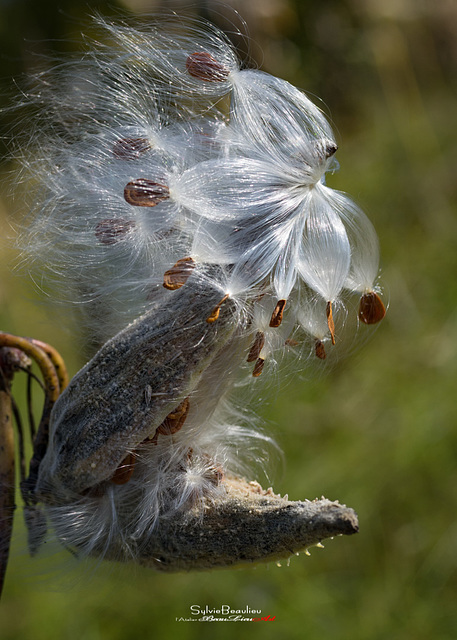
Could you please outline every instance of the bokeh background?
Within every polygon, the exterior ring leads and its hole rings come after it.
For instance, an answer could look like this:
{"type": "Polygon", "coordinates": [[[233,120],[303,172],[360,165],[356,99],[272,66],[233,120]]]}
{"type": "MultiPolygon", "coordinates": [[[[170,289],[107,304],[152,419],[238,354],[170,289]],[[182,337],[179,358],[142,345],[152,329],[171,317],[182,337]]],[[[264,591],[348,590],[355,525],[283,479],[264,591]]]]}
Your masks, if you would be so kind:
{"type": "MultiPolygon", "coordinates": [[[[128,568],[79,569],[70,587],[24,556],[19,513],[16,524],[16,541],[0,608],[0,639],[5,640],[115,640],[161,638],[301,638],[427,640],[457,637],[457,219],[456,215],[457,113],[457,3],[452,0],[253,0],[221,4],[207,0],[190,9],[226,28],[235,18],[230,6],[240,11],[248,26],[251,57],[265,70],[282,77],[324,100],[338,135],[340,172],[329,179],[329,185],[349,192],[366,211],[378,230],[382,251],[382,281],[389,304],[388,316],[370,340],[324,375],[298,378],[261,409],[285,452],[286,467],[275,478],[275,489],[296,499],[325,495],[354,507],[360,516],[360,533],[353,537],[336,539],[281,568],[271,565],[216,573],[164,575],[128,568]],[[255,624],[194,624],[175,621],[189,615],[190,604],[257,608],[277,619],[255,624]]],[[[118,10],[134,13],[181,7],[181,3],[132,0],[107,4],[74,0],[0,0],[1,98],[5,107],[11,79],[47,63],[50,55],[80,48],[88,13],[96,9],[110,16],[118,10]]],[[[0,326],[6,331],[50,341],[66,357],[72,374],[79,368],[78,344],[58,314],[42,302],[28,279],[11,271],[19,258],[11,244],[14,232],[10,201],[6,193],[0,211],[0,326]]],[[[14,164],[4,162],[3,173],[14,171],[14,164]]],[[[3,133],[7,132],[9,115],[3,115],[3,133]]]]}

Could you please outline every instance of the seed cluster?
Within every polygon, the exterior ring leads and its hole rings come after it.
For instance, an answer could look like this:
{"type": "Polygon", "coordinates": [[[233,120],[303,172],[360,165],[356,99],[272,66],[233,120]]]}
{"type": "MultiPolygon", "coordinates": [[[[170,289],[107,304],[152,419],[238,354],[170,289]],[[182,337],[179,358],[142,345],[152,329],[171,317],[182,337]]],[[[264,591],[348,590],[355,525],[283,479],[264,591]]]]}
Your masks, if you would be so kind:
{"type": "Polygon", "coordinates": [[[60,285],[66,298],[76,303],[95,345],[111,339],[84,369],[97,377],[96,395],[81,374],[63,396],[54,417],[47,465],[38,484],[42,499],[66,485],[61,497],[69,513],[77,514],[72,500],[78,503],[80,521],[89,523],[78,540],[56,510],[50,516],[61,538],[90,554],[100,544],[115,547],[120,542],[113,523],[129,517],[128,531],[119,523],[121,539],[140,540],[151,533],[161,517],[208,498],[218,500],[225,473],[239,470],[238,454],[247,438],[269,439],[254,430],[234,425],[227,398],[241,374],[254,386],[294,353],[297,368],[308,362],[321,363],[345,341],[345,333],[378,323],[386,314],[378,286],[379,254],[376,232],[364,213],[346,195],[327,186],[326,175],[336,170],[337,142],[323,113],[303,92],[283,80],[257,70],[243,69],[228,38],[209,24],[193,25],[190,34],[179,24],[140,29],[99,20],[99,24],[111,39],[110,47],[95,43],[82,62],[67,63],[59,79],[65,90],[58,90],[42,75],[28,98],[39,106],[40,151],[25,163],[41,190],[32,205],[34,214],[22,239],[25,248],[60,285]],[[58,442],[72,418],[82,445],[58,449],[58,442]],[[80,425],[89,412],[78,404],[86,392],[95,408],[89,426],[80,425]],[[165,394],[151,361],[159,362],[170,383],[165,394]],[[141,353],[139,370],[130,361],[134,343],[141,353]],[[96,521],[102,542],[91,538],[92,521],[96,521]],[[116,370],[108,385],[107,360],[116,370]],[[125,371],[142,387],[134,389],[125,371]],[[99,443],[92,434],[104,430],[99,443]],[[60,478],[48,469],[62,469],[60,478]],[[166,412],[156,410],[163,400],[166,412]]]}
{"type": "Polygon", "coordinates": [[[38,259],[46,259],[47,273],[64,277],[65,296],[75,296],[87,323],[96,326],[100,344],[160,298],[166,304],[166,293],[184,286],[191,275],[212,279],[222,300],[206,320],[215,323],[228,296],[245,307],[250,315],[253,340],[258,332],[264,333],[261,360],[279,359],[287,341],[297,337],[301,356],[314,353],[321,361],[344,334],[344,325],[358,298],[357,324],[370,325],[379,322],[386,312],[377,287],[379,253],[376,235],[367,217],[347,196],[326,186],[325,176],[336,169],[337,144],[324,114],[305,94],[283,80],[257,70],[243,69],[226,37],[210,25],[193,26],[192,35],[155,27],[142,31],[101,21],[102,28],[112,36],[117,53],[97,44],[87,57],[89,67],[75,61],[65,73],[80,80],[73,101],[43,84],[31,99],[45,104],[39,124],[50,114],[59,120],[65,134],[59,138],[54,133],[40,142],[44,154],[30,165],[39,172],[48,194],[37,202],[35,222],[31,223],[28,250],[38,259]],[[265,311],[271,316],[265,326],[265,311]]]}

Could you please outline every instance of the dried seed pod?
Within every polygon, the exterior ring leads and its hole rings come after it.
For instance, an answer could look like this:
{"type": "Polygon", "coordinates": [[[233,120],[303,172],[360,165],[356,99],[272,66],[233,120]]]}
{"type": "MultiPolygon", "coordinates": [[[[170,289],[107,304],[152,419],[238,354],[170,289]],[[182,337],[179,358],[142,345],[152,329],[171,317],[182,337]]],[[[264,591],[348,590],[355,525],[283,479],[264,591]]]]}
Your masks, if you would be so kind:
{"type": "Polygon", "coordinates": [[[116,470],[114,474],[110,479],[111,482],[118,485],[126,484],[130,480],[135,468],[135,456],[133,453],[129,453],[124,459],[121,463],[116,470]]]}
{"type": "Polygon", "coordinates": [[[157,429],[157,433],[164,435],[170,435],[179,431],[182,427],[188,415],[190,406],[189,398],[185,398],[166,418],[162,424],[157,429]]]}
{"type": "Polygon", "coordinates": [[[252,374],[253,377],[258,377],[260,376],[262,372],[264,367],[265,361],[263,358],[258,358],[255,364],[252,374]]]}
{"type": "Polygon", "coordinates": [[[375,324],[383,319],[386,313],[385,307],[381,299],[378,294],[374,292],[370,292],[363,295],[360,300],[358,316],[362,322],[368,325],[375,324]]]}
{"type": "Polygon", "coordinates": [[[315,354],[318,358],[322,360],[326,359],[326,354],[325,347],[324,343],[320,340],[316,338],[315,345],[315,354]]]}
{"type": "Polygon", "coordinates": [[[206,322],[209,323],[214,323],[219,318],[221,305],[222,306],[228,299],[230,294],[226,294],[219,302],[214,308],[209,316],[207,317],[206,322]]]}
{"type": "Polygon", "coordinates": [[[326,307],[327,322],[329,331],[330,332],[332,345],[335,345],[335,327],[334,323],[333,314],[332,302],[328,300],[326,307]]]}
{"type": "Polygon", "coordinates": [[[192,273],[196,265],[192,257],[187,257],[179,260],[174,264],[172,268],[166,271],[164,275],[163,287],[170,290],[177,290],[185,284],[192,273]]]}
{"type": "MultiPolygon", "coordinates": [[[[153,535],[147,534],[137,547],[139,554],[135,559],[138,564],[164,572],[206,570],[289,558],[292,554],[301,552],[329,537],[355,534],[358,530],[357,516],[352,509],[324,498],[313,501],[290,501],[285,497],[275,495],[271,489],[265,490],[257,483],[233,477],[226,477],[220,482],[225,492],[216,500],[208,500],[202,518],[201,504],[196,504],[189,509],[179,511],[172,517],[163,518],[153,535]]],[[[132,562],[132,557],[121,538],[112,538],[104,550],[105,558],[119,561],[132,562]]]]}
{"type": "Polygon", "coordinates": [[[144,178],[139,178],[128,183],[124,189],[124,197],[127,202],[133,206],[152,207],[169,198],[169,189],[166,185],[160,184],[144,178]]]}
{"type": "Polygon", "coordinates": [[[288,300],[282,299],[278,301],[278,302],[274,310],[270,320],[269,326],[275,328],[279,327],[281,325],[283,318],[283,314],[287,301],[288,300]]]}
{"type": "Polygon", "coordinates": [[[191,76],[207,82],[221,82],[227,79],[230,72],[225,66],[220,63],[210,54],[206,52],[197,52],[188,56],[186,62],[186,69],[191,76]]]}
{"type": "Polygon", "coordinates": [[[55,404],[50,426],[49,446],[40,468],[36,491],[37,498],[47,504],[71,502],[75,495],[103,481],[112,478],[128,451],[133,451],[154,432],[175,409],[180,400],[188,397],[197,386],[204,372],[237,329],[239,321],[235,303],[226,301],[226,310],[216,327],[205,322],[205,318],[221,294],[208,283],[200,282],[197,291],[187,286],[170,298],[166,306],[158,306],[142,316],[105,344],[89,363],[74,378],[55,404]],[[146,399],[144,391],[146,385],[150,386],[146,399]]]}
{"type": "Polygon", "coordinates": [[[138,158],[142,154],[151,148],[151,142],[146,138],[122,138],[115,142],[112,149],[113,155],[117,158],[123,160],[133,160],[138,158]]]}
{"type": "Polygon", "coordinates": [[[120,218],[115,219],[104,219],[97,224],[95,230],[95,235],[101,244],[111,245],[116,243],[124,238],[129,232],[135,228],[135,222],[131,220],[127,220],[120,218]]]}
{"type": "Polygon", "coordinates": [[[258,331],[255,337],[255,339],[247,357],[247,362],[249,363],[253,362],[257,360],[263,347],[265,343],[265,336],[264,332],[258,331]]]}

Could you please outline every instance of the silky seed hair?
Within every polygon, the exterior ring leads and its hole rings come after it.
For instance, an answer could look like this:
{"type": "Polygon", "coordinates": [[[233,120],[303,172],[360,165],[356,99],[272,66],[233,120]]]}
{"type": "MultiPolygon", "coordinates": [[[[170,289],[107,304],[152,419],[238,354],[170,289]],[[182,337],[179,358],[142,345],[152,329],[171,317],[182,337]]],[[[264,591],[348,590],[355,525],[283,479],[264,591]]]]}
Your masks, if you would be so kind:
{"type": "MultiPolygon", "coordinates": [[[[168,273],[181,260],[233,264],[225,293],[247,296],[271,276],[279,300],[287,300],[299,276],[329,303],[329,324],[344,285],[371,295],[378,267],[376,238],[363,215],[349,200],[322,185],[325,173],[333,167],[336,141],[321,111],[302,93],[288,83],[258,71],[240,70],[226,38],[209,26],[207,31],[194,24],[184,46],[180,38],[183,25],[176,21],[168,34],[164,27],[140,33],[125,25],[107,24],[100,18],[98,24],[108,31],[124,54],[115,56],[108,47],[97,45],[80,68],[76,62],[59,70],[58,77],[77,70],[82,78],[91,60],[99,81],[81,90],[72,125],[66,124],[66,137],[73,141],[95,129],[94,138],[79,145],[72,143],[47,155],[55,161],[47,173],[45,206],[37,211],[39,230],[25,241],[38,257],[46,255],[47,271],[65,274],[65,292],[73,292],[68,282],[72,255],[77,279],[74,295],[99,306],[103,298],[121,300],[126,295],[130,320],[147,307],[149,292],[158,285],[154,272],[168,273]],[[163,61],[179,42],[178,50],[206,48],[211,59],[221,58],[220,64],[231,67],[229,125],[210,112],[202,119],[193,114],[165,108],[171,96],[165,97],[161,82],[168,72],[168,87],[184,77],[206,84],[189,62],[180,69],[163,61]],[[101,207],[104,215],[90,225],[87,220],[101,207]],[[84,250],[86,283],[78,261],[84,250]],[[89,236],[101,249],[88,253],[89,236]],[[108,253],[103,245],[117,245],[108,253]],[[61,221],[66,208],[68,225],[61,221]],[[347,235],[350,231],[353,237],[352,247],[347,235]],[[130,84],[137,91],[130,97],[130,84]]],[[[47,90],[41,98],[49,103],[64,123],[67,103],[47,90]]],[[[381,316],[379,312],[359,312],[363,323],[381,316]]],[[[119,315],[119,303],[111,316],[119,315]]],[[[365,308],[372,297],[364,299],[365,308]]],[[[205,59],[201,51],[197,60],[205,59]]]]}
{"type": "MultiPolygon", "coordinates": [[[[265,473],[276,446],[248,409],[269,385],[280,386],[288,366],[298,372],[312,361],[315,367],[333,359],[349,329],[346,320],[355,297],[359,302],[353,317],[359,331],[383,318],[385,311],[378,284],[379,252],[375,231],[363,212],[347,196],[326,186],[325,177],[337,168],[337,142],[323,113],[304,93],[283,80],[257,70],[244,68],[228,38],[208,22],[168,19],[142,27],[95,18],[108,42],[91,42],[83,60],[66,62],[37,79],[22,101],[36,108],[32,142],[21,154],[24,169],[20,180],[32,182],[30,211],[20,241],[25,263],[42,269],[42,283],[60,284],[61,298],[77,308],[93,345],[101,348],[73,380],[52,411],[49,447],[40,467],[34,498],[62,544],[78,555],[143,561],[168,523],[186,523],[226,504],[231,478],[265,473]]],[[[33,549],[40,547],[44,527],[31,534],[33,549]]]]}
{"type": "Polygon", "coordinates": [[[174,15],[162,18],[158,24],[136,25],[118,22],[110,22],[100,17],[97,21],[101,28],[109,33],[117,49],[123,52],[124,61],[138,65],[153,77],[155,90],[162,94],[172,108],[179,112],[189,104],[192,109],[210,108],[221,98],[229,92],[231,87],[230,74],[239,70],[241,65],[236,52],[228,37],[210,23],[197,19],[180,18],[174,15]]]}

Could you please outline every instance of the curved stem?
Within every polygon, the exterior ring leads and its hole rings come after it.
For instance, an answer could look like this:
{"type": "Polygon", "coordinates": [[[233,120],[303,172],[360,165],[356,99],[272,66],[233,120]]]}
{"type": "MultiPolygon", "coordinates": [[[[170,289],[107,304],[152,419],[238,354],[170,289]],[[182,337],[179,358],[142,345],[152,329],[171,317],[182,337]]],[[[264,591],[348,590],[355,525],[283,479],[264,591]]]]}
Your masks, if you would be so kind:
{"type": "MultiPolygon", "coordinates": [[[[39,367],[42,375],[45,387],[45,400],[41,420],[33,444],[33,455],[30,462],[29,475],[27,479],[21,483],[21,492],[26,505],[35,504],[34,491],[41,461],[45,454],[48,442],[50,416],[52,408],[60,393],[60,381],[51,357],[31,340],[5,333],[0,333],[0,347],[6,347],[18,349],[34,360],[39,367]]],[[[54,359],[58,356],[58,365],[61,371],[65,371],[65,367],[61,368],[59,361],[60,357],[54,349],[42,343],[51,352],[54,359]]]]}
{"type": "Polygon", "coordinates": [[[32,344],[40,348],[49,358],[53,365],[58,377],[60,389],[60,393],[68,386],[69,378],[65,363],[62,357],[56,349],[50,345],[42,341],[35,339],[29,339],[32,344]]]}
{"type": "Polygon", "coordinates": [[[0,335],[0,347],[6,347],[19,349],[35,361],[39,367],[42,374],[45,386],[46,395],[53,404],[58,398],[60,391],[60,387],[59,378],[52,360],[42,348],[38,346],[28,339],[1,332],[0,335]]]}
{"type": "Polygon", "coordinates": [[[15,471],[14,438],[12,422],[12,409],[11,398],[8,381],[0,369],[0,489],[0,597],[2,592],[9,555],[10,542],[12,533],[13,517],[15,506],[15,471]]]}

